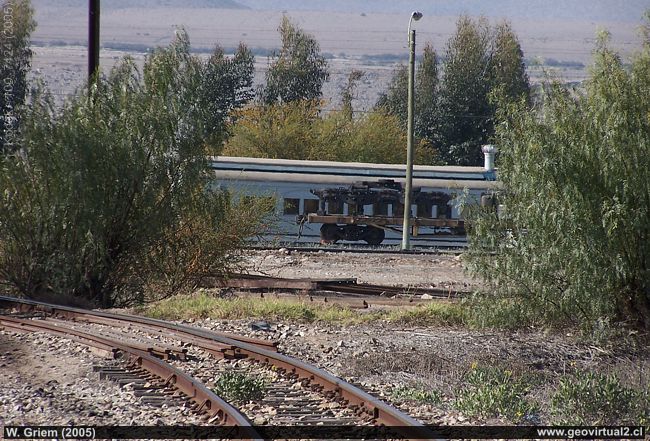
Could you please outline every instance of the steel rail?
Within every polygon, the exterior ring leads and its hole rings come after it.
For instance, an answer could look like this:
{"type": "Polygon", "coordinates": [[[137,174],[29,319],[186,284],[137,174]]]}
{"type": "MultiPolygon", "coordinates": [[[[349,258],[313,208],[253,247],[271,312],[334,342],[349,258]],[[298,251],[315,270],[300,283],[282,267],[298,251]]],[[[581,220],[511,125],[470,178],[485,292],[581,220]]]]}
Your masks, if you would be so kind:
{"type": "MultiPolygon", "coordinates": [[[[143,327],[156,329],[159,332],[169,330],[169,322],[155,319],[125,314],[116,314],[99,311],[95,311],[23,299],[18,299],[4,296],[0,296],[0,305],[9,303],[22,310],[38,310],[49,313],[53,315],[74,320],[82,320],[94,323],[111,325],[116,326],[124,326],[125,323],[130,323],[137,324],[143,327]]],[[[212,339],[214,337],[225,337],[236,341],[243,342],[270,349],[276,350],[277,342],[215,331],[209,331],[197,328],[186,326],[182,326],[183,333],[191,334],[197,337],[212,339]],[[193,331],[199,331],[194,334],[193,331]]]]}
{"type": "Polygon", "coordinates": [[[252,426],[251,422],[240,412],[209,389],[202,383],[184,372],[141,350],[132,347],[124,343],[72,329],[59,327],[55,324],[40,320],[28,320],[5,316],[0,316],[0,326],[21,332],[44,332],[65,337],[75,337],[88,346],[92,346],[110,352],[116,353],[121,352],[128,355],[129,364],[139,367],[160,378],[168,385],[177,389],[198,405],[197,412],[203,412],[213,417],[218,417],[218,425],[235,426],[253,440],[263,440],[252,426]]]}
{"type": "MultiPolygon", "coordinates": [[[[360,414],[365,414],[374,419],[377,424],[393,427],[400,433],[399,428],[404,430],[405,439],[438,439],[437,434],[413,418],[353,385],[321,369],[291,357],[251,344],[195,328],[143,317],[138,318],[143,323],[154,323],[180,334],[188,334],[235,347],[240,355],[264,364],[272,365],[289,373],[297,376],[332,399],[337,399],[360,414]],[[413,437],[414,432],[417,436],[413,437]]],[[[41,306],[58,310],[73,309],[80,312],[83,310],[32,301],[0,296],[0,305],[24,305],[41,306]]],[[[85,311],[86,314],[105,316],[118,319],[123,316],[116,314],[101,313],[96,311],[85,311]]],[[[134,317],[128,315],[128,320],[134,317]]]]}

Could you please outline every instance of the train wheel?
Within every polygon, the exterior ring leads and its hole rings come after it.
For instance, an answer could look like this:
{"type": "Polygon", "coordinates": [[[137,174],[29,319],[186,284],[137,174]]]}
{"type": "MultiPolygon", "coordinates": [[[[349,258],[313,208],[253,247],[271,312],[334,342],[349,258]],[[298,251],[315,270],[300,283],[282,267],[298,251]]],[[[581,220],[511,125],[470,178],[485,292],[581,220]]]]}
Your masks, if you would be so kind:
{"type": "Polygon", "coordinates": [[[340,239],[338,226],[334,224],[323,224],[320,229],[321,244],[331,244],[336,243],[340,239]]]}
{"type": "Polygon", "coordinates": [[[385,237],[385,232],[383,229],[374,227],[367,227],[366,232],[364,239],[369,245],[378,245],[382,243],[385,237]]]}

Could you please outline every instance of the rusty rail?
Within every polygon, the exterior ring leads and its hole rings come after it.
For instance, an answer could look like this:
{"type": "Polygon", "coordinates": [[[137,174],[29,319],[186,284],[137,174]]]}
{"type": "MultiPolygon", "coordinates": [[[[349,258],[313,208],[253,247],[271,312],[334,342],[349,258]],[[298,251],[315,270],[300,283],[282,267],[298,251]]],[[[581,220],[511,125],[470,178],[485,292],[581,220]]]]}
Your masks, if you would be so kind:
{"type": "MultiPolygon", "coordinates": [[[[67,319],[114,326],[126,326],[130,324],[136,324],[151,331],[169,333],[169,322],[160,320],[125,314],[115,314],[70,307],[48,303],[10,297],[0,296],[0,305],[7,304],[21,311],[40,311],[56,317],[61,317],[67,319]]],[[[191,335],[197,338],[206,338],[212,340],[213,337],[224,337],[235,341],[247,343],[272,350],[277,350],[277,342],[232,334],[206,330],[188,326],[177,325],[184,335],[191,335]]],[[[236,348],[231,345],[230,349],[236,348]]]]}
{"type": "Polygon", "coordinates": [[[213,286],[223,288],[227,287],[241,289],[259,289],[263,290],[272,289],[279,289],[302,291],[329,291],[346,294],[355,294],[372,296],[414,295],[428,294],[432,297],[441,298],[456,298],[470,293],[449,288],[435,288],[405,287],[357,283],[356,278],[324,279],[292,279],[243,274],[229,279],[215,279],[209,280],[213,286]]]}
{"type": "Polygon", "coordinates": [[[145,370],[163,380],[166,384],[179,390],[198,406],[197,411],[206,413],[212,417],[218,417],[218,425],[237,426],[246,434],[252,435],[249,439],[260,440],[262,439],[254,430],[250,421],[236,409],[222,399],[199,381],[178,369],[141,350],[132,347],[121,342],[68,328],[62,328],[42,320],[28,320],[4,316],[0,316],[0,326],[20,332],[44,332],[68,338],[72,337],[78,341],[90,346],[115,354],[120,352],[127,355],[129,363],[145,370]]]}
{"type": "MultiPolygon", "coordinates": [[[[373,418],[377,424],[394,427],[399,431],[402,427],[405,431],[405,439],[417,431],[418,437],[411,439],[437,439],[436,434],[416,420],[353,385],[314,366],[266,348],[196,328],[138,316],[138,323],[153,324],[159,328],[164,328],[179,335],[189,335],[196,338],[197,346],[212,353],[214,344],[223,345],[233,348],[239,358],[245,358],[274,366],[296,376],[315,389],[351,408],[359,415],[365,414],[373,418]]],[[[7,305],[20,308],[27,306],[33,307],[40,306],[40,310],[49,309],[60,311],[64,311],[72,308],[0,296],[0,306],[7,305]]],[[[124,316],[116,314],[101,313],[96,311],[87,311],[75,309],[77,314],[99,315],[117,320],[124,316]]],[[[132,320],[134,316],[125,316],[127,320],[132,320]]]]}

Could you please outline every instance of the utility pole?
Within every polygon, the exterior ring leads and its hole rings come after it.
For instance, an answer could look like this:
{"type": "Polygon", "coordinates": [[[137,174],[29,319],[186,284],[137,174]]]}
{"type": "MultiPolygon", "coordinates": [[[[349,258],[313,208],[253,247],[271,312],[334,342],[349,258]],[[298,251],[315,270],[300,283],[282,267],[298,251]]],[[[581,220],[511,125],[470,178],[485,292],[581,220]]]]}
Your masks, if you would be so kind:
{"type": "Polygon", "coordinates": [[[409,57],[408,80],[408,98],[407,135],[407,163],[403,217],[403,232],[401,250],[410,250],[410,232],[411,226],[410,224],[411,210],[412,183],[414,147],[414,93],[415,71],[415,49],[416,31],[411,29],[412,20],[418,20],[422,17],[422,13],[416,11],[412,13],[409,23],[409,57]]]}
{"type": "Polygon", "coordinates": [[[100,35],[100,0],[89,0],[88,33],[88,74],[89,88],[92,83],[98,74],[99,68],[100,35]]]}

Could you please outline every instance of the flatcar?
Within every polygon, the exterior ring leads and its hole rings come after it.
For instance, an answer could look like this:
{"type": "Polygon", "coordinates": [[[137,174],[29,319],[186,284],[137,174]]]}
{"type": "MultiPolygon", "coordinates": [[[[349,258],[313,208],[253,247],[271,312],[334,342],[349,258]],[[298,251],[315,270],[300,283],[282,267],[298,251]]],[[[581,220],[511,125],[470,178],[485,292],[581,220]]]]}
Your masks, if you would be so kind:
{"type": "MultiPolygon", "coordinates": [[[[219,156],[211,159],[211,167],[217,187],[226,188],[242,195],[272,196],[276,199],[279,221],[271,235],[283,242],[335,242],[339,240],[364,241],[373,245],[384,242],[397,243],[402,239],[400,228],[404,207],[399,198],[370,200],[351,200],[346,190],[368,186],[372,189],[387,187],[394,189],[402,188],[405,180],[405,166],[397,164],[380,164],[231,157],[219,156]],[[347,195],[337,199],[333,194],[347,195]]],[[[413,170],[413,188],[415,193],[434,196],[413,198],[412,238],[413,244],[426,244],[437,240],[441,234],[462,233],[462,217],[456,202],[461,193],[477,203],[482,195],[494,191],[497,186],[494,170],[480,167],[426,166],[416,165],[413,170]]]]}

